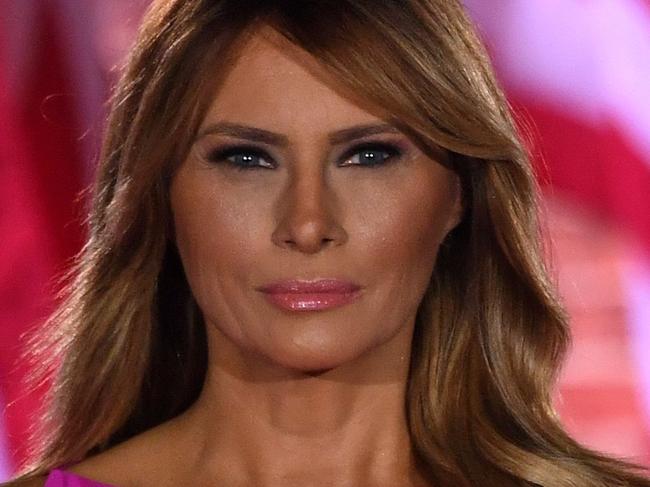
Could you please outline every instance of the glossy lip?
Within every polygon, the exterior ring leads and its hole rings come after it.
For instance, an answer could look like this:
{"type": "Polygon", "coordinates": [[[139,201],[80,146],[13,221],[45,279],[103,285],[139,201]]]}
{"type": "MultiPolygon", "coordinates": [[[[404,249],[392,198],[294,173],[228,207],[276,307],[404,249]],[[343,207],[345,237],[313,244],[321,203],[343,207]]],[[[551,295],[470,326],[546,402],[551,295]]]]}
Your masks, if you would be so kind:
{"type": "Polygon", "coordinates": [[[361,286],[349,281],[337,279],[296,280],[277,281],[258,288],[272,304],[289,311],[319,311],[343,306],[359,298],[361,294],[361,286]]]}

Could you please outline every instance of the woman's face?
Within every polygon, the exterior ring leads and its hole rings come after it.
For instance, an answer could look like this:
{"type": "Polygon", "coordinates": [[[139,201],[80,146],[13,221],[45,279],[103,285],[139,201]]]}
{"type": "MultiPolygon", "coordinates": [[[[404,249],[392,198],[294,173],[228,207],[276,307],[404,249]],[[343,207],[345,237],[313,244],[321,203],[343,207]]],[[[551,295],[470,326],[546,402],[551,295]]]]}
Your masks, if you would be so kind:
{"type": "Polygon", "coordinates": [[[190,153],[174,175],[170,191],[176,241],[193,294],[204,314],[211,344],[223,343],[249,357],[253,356],[283,367],[305,371],[331,369],[386,347],[399,336],[410,337],[417,309],[430,279],[439,244],[460,218],[460,195],[455,175],[419,150],[407,137],[385,122],[380,110],[368,111],[343,96],[312,57],[267,30],[249,40],[215,96],[190,153]]]}

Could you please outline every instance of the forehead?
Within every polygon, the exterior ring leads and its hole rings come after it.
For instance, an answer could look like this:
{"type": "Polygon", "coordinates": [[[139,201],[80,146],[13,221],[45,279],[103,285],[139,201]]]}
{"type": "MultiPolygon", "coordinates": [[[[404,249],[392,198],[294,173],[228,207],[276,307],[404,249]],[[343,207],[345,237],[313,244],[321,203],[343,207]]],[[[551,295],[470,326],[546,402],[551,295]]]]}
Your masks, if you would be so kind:
{"type": "Polygon", "coordinates": [[[317,127],[325,129],[330,126],[350,125],[375,121],[386,117],[379,110],[361,102],[358,97],[350,93],[310,54],[293,44],[269,27],[260,27],[239,49],[237,58],[218,88],[205,121],[227,120],[232,122],[245,123],[276,130],[283,128],[288,131],[293,127],[317,127]]]}

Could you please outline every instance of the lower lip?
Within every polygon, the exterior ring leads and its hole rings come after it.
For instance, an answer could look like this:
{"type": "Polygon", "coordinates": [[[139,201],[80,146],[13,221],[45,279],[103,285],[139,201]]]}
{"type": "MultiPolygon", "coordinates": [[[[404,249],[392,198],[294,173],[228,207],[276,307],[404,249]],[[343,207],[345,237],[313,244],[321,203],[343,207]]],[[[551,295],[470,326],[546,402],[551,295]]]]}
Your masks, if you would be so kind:
{"type": "Polygon", "coordinates": [[[350,303],[358,299],[360,295],[360,290],[348,293],[265,293],[265,295],[271,303],[283,309],[293,311],[317,311],[330,309],[340,307],[350,303]]]}

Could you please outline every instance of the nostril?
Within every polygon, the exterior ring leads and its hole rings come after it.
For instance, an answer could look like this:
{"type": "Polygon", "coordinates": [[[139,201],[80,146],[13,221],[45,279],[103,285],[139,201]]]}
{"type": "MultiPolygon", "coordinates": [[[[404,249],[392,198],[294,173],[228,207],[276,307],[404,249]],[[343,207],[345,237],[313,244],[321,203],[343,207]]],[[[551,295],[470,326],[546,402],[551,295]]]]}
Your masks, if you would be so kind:
{"type": "Polygon", "coordinates": [[[288,208],[279,220],[271,238],[275,244],[290,249],[308,253],[314,253],[325,248],[329,248],[346,240],[346,233],[337,220],[333,212],[325,211],[323,205],[303,205],[288,208]]]}

